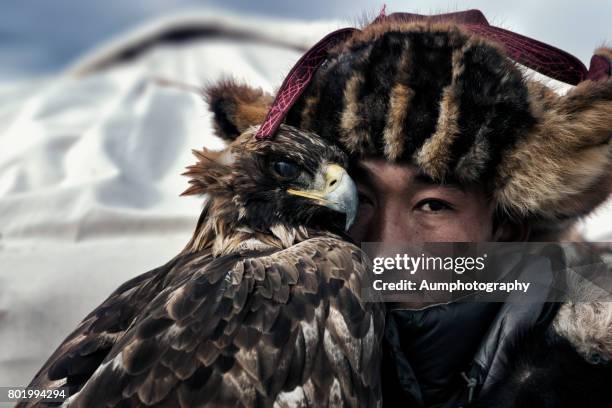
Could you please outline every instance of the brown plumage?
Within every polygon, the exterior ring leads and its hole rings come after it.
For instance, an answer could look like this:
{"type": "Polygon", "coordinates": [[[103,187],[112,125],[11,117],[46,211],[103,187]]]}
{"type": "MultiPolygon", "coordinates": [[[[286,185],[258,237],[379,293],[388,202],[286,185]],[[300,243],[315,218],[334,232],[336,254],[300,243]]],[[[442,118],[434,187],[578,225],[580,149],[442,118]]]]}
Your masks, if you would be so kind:
{"type": "MultiPolygon", "coordinates": [[[[344,218],[354,216],[354,186],[341,167],[346,165],[345,155],[316,136],[284,126],[273,140],[255,142],[251,130],[239,137],[223,152],[196,152],[199,162],[188,170],[192,185],[185,194],[207,194],[205,206],[192,240],[181,254],[165,265],[125,283],[87,317],[59,347],[29,385],[38,388],[69,387],[71,394],[70,407],[158,406],[171,407],[226,406],[262,407],[337,406],[381,406],[379,364],[384,317],[381,305],[361,301],[361,279],[369,264],[359,248],[343,238],[344,218]]],[[[42,402],[23,403],[18,406],[41,406],[42,402]]]]}

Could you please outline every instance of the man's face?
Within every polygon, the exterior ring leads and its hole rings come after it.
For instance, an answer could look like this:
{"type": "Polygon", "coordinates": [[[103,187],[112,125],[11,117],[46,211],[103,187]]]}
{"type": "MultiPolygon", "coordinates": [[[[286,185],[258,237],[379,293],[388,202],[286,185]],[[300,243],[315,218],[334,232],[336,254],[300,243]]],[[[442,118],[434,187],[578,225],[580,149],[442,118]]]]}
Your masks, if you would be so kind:
{"type": "Polygon", "coordinates": [[[349,233],[356,242],[370,241],[385,242],[478,242],[495,240],[492,217],[493,210],[482,190],[450,184],[444,185],[436,184],[417,171],[416,167],[406,164],[394,164],[381,159],[364,159],[358,163],[351,173],[357,184],[360,203],[357,218],[349,233]]]}

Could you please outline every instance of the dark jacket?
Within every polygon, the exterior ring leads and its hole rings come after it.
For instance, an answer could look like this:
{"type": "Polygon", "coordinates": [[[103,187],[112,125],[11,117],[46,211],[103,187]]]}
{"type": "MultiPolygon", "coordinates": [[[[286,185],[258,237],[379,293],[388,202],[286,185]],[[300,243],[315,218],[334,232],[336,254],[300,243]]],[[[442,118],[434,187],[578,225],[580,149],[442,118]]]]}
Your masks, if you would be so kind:
{"type": "MultiPolygon", "coordinates": [[[[464,301],[434,306],[420,310],[390,310],[387,315],[386,338],[382,377],[385,407],[433,407],[440,408],[469,407],[612,407],[610,392],[612,382],[612,303],[594,301],[578,303],[537,302],[521,303],[510,299],[505,303],[483,303],[464,301]]],[[[541,262],[542,256],[532,256],[518,266],[520,274],[527,279],[532,274],[550,276],[550,285],[555,284],[551,262],[541,262]]]]}

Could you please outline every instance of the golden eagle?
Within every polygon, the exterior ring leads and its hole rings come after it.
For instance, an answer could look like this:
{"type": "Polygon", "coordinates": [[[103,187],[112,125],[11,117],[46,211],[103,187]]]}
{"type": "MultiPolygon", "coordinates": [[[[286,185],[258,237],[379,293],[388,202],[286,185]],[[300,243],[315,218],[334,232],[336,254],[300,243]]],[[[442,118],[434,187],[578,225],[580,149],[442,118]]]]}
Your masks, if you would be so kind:
{"type": "MultiPolygon", "coordinates": [[[[186,248],[167,264],[126,282],[84,319],[52,355],[29,386],[39,388],[67,387],[70,394],[69,407],[112,407],[157,406],[179,407],[218,406],[270,407],[377,406],[382,405],[379,372],[384,315],[380,304],[364,302],[361,297],[361,281],[369,262],[359,249],[346,239],[343,231],[356,215],[357,197],[354,183],[345,170],[348,160],[342,151],[313,134],[283,125],[272,140],[255,140],[253,127],[239,135],[221,152],[197,151],[198,163],[188,168],[191,186],[184,194],[207,194],[205,205],[193,236],[186,248]]],[[[20,406],[44,405],[43,401],[24,401],[20,406]]]]}

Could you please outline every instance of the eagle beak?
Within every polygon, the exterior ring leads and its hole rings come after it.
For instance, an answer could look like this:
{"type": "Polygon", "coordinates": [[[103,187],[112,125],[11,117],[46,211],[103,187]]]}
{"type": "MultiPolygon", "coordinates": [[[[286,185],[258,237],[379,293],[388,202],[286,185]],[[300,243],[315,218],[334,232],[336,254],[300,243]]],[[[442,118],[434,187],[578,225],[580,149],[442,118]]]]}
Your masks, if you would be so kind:
{"type": "Polygon", "coordinates": [[[299,190],[289,189],[286,191],[290,194],[311,199],[324,206],[336,211],[344,213],[346,220],[345,229],[348,230],[353,223],[357,214],[358,202],[357,188],[354,182],[345,169],[338,165],[334,164],[329,164],[324,167],[315,184],[320,185],[321,189],[307,190],[299,190]]]}

